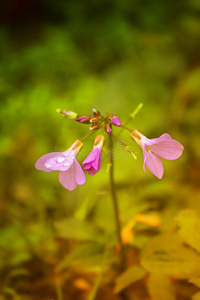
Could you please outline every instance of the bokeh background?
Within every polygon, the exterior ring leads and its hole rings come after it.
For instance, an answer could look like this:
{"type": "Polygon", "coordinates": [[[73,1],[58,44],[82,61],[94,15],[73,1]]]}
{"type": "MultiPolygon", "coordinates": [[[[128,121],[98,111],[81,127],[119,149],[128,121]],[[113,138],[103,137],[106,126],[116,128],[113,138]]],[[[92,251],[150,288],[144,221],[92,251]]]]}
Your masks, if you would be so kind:
{"type": "MultiPolygon", "coordinates": [[[[59,184],[57,172],[46,173],[36,170],[34,166],[39,157],[51,151],[65,151],[76,139],[80,139],[88,133],[89,127],[64,118],[55,112],[57,108],[68,109],[76,112],[81,115],[90,114],[92,107],[100,110],[102,114],[115,113],[123,123],[141,102],[144,106],[128,126],[134,129],[138,128],[149,138],[157,137],[166,131],[186,147],[183,155],[178,161],[164,161],[165,173],[163,179],[158,181],[148,170],[145,174],[142,169],[143,164],[141,151],[130,138],[129,133],[124,132],[121,137],[137,154],[137,161],[115,144],[115,177],[120,209],[120,217],[124,227],[134,216],[145,214],[147,220],[135,224],[135,233],[127,243],[129,264],[140,260],[139,255],[150,235],[154,235],[171,227],[176,216],[184,209],[193,209],[200,214],[200,141],[199,137],[200,103],[200,2],[196,0],[185,0],[181,1],[163,0],[144,1],[134,0],[117,1],[113,0],[82,1],[12,0],[2,0],[0,6],[0,153],[1,166],[0,171],[0,276],[1,300],[56,299],[87,299],[94,284],[99,263],[98,252],[94,245],[96,227],[115,240],[113,215],[110,197],[106,155],[103,155],[101,170],[94,176],[87,176],[87,183],[72,192],[67,191],[59,184]],[[153,216],[162,224],[152,229],[148,216],[153,216]],[[71,256],[76,246],[81,244],[81,249],[71,256]]],[[[116,269],[112,267],[96,293],[97,299],[124,299],[112,292],[116,269]]],[[[190,299],[193,291],[192,284],[183,290],[180,281],[176,291],[178,299],[190,299]]],[[[134,286],[136,298],[129,299],[151,299],[144,287],[139,284],[134,286]]],[[[79,157],[80,163],[92,148],[93,136],[87,139],[82,153],[79,157]]],[[[114,133],[118,133],[118,128],[114,128],[114,133]]]]}

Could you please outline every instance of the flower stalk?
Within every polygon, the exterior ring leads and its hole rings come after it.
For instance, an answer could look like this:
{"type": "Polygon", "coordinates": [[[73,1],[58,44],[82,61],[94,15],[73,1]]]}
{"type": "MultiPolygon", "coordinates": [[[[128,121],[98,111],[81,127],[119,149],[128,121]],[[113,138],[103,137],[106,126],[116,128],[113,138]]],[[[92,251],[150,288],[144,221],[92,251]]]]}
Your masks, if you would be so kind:
{"type": "Polygon", "coordinates": [[[109,158],[110,162],[109,160],[110,169],[109,167],[110,183],[110,187],[112,202],[113,202],[114,214],[116,226],[117,235],[120,248],[121,264],[121,268],[123,271],[126,267],[126,261],[125,252],[122,241],[121,232],[121,226],[119,216],[119,210],[116,193],[114,182],[114,169],[113,150],[113,142],[112,135],[109,134],[109,158]]]}

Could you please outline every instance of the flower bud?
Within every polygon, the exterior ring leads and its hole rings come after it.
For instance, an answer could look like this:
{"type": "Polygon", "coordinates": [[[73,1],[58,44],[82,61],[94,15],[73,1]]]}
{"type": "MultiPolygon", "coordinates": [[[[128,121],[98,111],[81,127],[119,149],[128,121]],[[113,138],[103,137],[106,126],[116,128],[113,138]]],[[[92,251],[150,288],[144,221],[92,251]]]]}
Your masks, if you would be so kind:
{"type": "Polygon", "coordinates": [[[100,112],[98,110],[94,109],[92,109],[93,116],[95,117],[100,115],[100,112]]]}
{"type": "Polygon", "coordinates": [[[87,116],[82,116],[75,119],[77,121],[81,123],[87,124],[91,124],[90,123],[91,116],[89,115],[85,115],[87,116]]]}
{"type": "Polygon", "coordinates": [[[113,133],[112,132],[112,125],[108,123],[105,125],[105,131],[109,134],[113,133]]]}
{"type": "Polygon", "coordinates": [[[97,124],[92,124],[90,127],[90,129],[91,131],[99,129],[99,125],[97,124]]]}
{"type": "Polygon", "coordinates": [[[95,118],[91,118],[90,121],[92,123],[98,123],[99,122],[99,118],[97,117],[93,117],[95,118]]]}
{"type": "Polygon", "coordinates": [[[121,123],[119,119],[116,115],[112,114],[110,114],[109,113],[108,118],[112,123],[114,125],[119,127],[120,125],[121,127],[121,123]]]}
{"type": "Polygon", "coordinates": [[[67,110],[56,109],[58,110],[55,110],[59,113],[60,113],[66,118],[72,119],[76,119],[77,117],[77,113],[67,110]]]}

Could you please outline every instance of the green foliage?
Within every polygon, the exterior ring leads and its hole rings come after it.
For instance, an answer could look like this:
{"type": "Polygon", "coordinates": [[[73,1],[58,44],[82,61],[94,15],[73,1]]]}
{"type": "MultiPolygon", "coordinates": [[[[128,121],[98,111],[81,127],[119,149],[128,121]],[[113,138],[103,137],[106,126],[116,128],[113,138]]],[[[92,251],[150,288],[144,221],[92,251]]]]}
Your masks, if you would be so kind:
{"type": "Polygon", "coordinates": [[[69,218],[71,219],[66,219],[57,221],[55,225],[55,226],[57,230],[57,236],[64,238],[72,239],[80,241],[104,241],[102,233],[95,228],[92,224],[84,220],[80,220],[73,218],[69,218]]]}

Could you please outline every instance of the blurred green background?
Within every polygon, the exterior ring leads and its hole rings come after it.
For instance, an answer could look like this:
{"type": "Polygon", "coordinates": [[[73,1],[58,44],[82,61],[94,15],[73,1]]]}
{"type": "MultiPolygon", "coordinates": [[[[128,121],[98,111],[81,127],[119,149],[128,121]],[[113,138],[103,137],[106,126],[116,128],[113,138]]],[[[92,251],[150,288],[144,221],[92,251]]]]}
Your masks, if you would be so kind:
{"type": "MultiPolygon", "coordinates": [[[[186,150],[178,161],[164,161],[165,173],[162,180],[158,180],[147,170],[146,175],[142,169],[143,162],[141,151],[130,138],[128,133],[124,132],[120,137],[137,152],[138,159],[136,161],[116,144],[115,177],[122,222],[124,226],[137,213],[155,213],[162,221],[161,231],[171,226],[175,217],[182,209],[191,208],[200,213],[200,141],[199,136],[200,100],[200,2],[195,0],[171,1],[173,0],[133,1],[100,0],[92,1],[3,0],[1,4],[0,20],[0,155],[1,166],[0,171],[0,287],[2,291],[0,299],[57,299],[59,294],[57,282],[65,284],[66,278],[59,281],[54,272],[55,268],[74,247],[73,235],[69,232],[74,225],[64,224],[64,238],[60,231],[55,229],[67,220],[73,222],[87,220],[90,226],[96,226],[109,235],[115,231],[110,198],[106,155],[103,155],[101,170],[94,176],[87,176],[86,185],[77,187],[73,192],[68,192],[59,184],[57,172],[47,173],[36,170],[34,166],[39,157],[51,151],[65,151],[76,139],[80,139],[88,133],[89,127],[64,118],[55,112],[57,108],[72,110],[81,115],[90,114],[92,107],[100,110],[102,114],[115,113],[123,124],[141,101],[145,105],[128,126],[134,129],[139,129],[149,138],[157,137],[166,132],[183,144],[186,150]]],[[[68,284],[68,294],[62,299],[86,299],[81,288],[68,284]]],[[[78,158],[80,163],[91,149],[94,136],[85,141],[85,146],[78,158]]],[[[138,234],[131,245],[141,250],[148,236],[138,234]]],[[[118,133],[118,128],[114,128],[114,133],[118,133]]],[[[76,240],[84,240],[82,236],[76,240]]]]}

